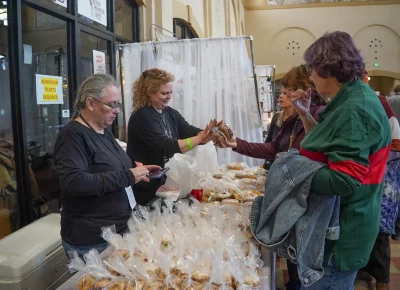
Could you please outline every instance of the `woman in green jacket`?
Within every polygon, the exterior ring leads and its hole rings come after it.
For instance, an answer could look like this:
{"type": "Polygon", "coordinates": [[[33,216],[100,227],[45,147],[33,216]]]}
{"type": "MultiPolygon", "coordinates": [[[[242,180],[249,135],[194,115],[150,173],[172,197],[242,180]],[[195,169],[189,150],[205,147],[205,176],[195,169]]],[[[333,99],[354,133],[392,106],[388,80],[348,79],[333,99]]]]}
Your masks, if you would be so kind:
{"type": "Polygon", "coordinates": [[[391,142],[390,127],[385,111],[373,91],[361,81],[365,69],[364,60],[349,34],[339,31],[324,34],[306,50],[304,57],[309,69],[309,74],[320,94],[331,100],[319,117],[318,124],[309,113],[310,98],[305,91],[296,91],[292,96],[292,102],[304,125],[306,135],[301,144],[300,153],[314,160],[327,163],[328,167],[318,170],[312,181],[312,189],[318,193],[341,195],[340,227],[341,226],[339,241],[331,242],[326,241],[324,259],[324,276],[309,287],[301,289],[312,290],[334,289],[341,290],[352,289],[357,270],[366,265],[379,230],[382,184],[391,142]]]}

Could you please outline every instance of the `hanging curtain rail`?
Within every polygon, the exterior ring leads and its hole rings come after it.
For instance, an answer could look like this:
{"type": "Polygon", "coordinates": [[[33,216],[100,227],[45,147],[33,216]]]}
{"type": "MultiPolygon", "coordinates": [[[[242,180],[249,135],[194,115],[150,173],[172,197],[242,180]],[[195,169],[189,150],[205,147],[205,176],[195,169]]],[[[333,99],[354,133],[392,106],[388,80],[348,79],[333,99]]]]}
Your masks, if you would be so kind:
{"type": "MultiPolygon", "coordinates": [[[[154,41],[135,43],[137,45],[143,45],[154,44],[152,45],[162,44],[177,43],[185,41],[190,42],[216,41],[220,41],[234,39],[246,39],[251,41],[250,45],[252,46],[253,37],[251,36],[236,36],[234,37],[226,37],[206,38],[201,38],[185,39],[179,40],[159,41],[154,41]]],[[[118,47],[121,51],[125,45],[126,46],[133,44],[131,43],[125,43],[123,44],[119,44],[118,47]]]]}

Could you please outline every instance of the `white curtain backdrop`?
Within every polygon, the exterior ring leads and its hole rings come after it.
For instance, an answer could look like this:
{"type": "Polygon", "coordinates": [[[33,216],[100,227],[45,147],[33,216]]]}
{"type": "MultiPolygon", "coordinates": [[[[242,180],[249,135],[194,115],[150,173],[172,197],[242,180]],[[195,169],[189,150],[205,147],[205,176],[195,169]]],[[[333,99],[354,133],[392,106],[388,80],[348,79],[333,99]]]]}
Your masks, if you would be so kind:
{"type": "MultiPolygon", "coordinates": [[[[134,82],[144,70],[156,67],[170,72],[175,75],[174,91],[172,100],[170,105],[181,113],[189,123],[200,128],[204,128],[212,118],[223,119],[233,130],[236,136],[250,142],[262,142],[262,125],[257,103],[252,69],[252,63],[248,55],[244,37],[231,37],[233,38],[198,39],[163,42],[124,44],[123,50],[122,64],[123,68],[125,112],[128,120],[132,110],[132,89],[134,82]]],[[[251,166],[261,165],[264,161],[242,156],[229,149],[218,149],[219,164],[225,164],[241,160],[251,166]]]]}

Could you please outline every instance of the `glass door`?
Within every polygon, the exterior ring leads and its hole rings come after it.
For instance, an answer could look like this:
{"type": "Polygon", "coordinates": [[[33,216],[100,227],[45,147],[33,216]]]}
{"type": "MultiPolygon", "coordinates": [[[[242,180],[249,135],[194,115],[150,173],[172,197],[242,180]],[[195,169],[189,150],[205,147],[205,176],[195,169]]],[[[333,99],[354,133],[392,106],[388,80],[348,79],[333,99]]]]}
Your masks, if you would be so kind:
{"type": "MultiPolygon", "coordinates": [[[[1,89],[0,100],[0,239],[7,236],[21,227],[20,208],[18,197],[18,190],[16,176],[17,166],[15,160],[15,154],[13,140],[13,132],[11,110],[11,97],[10,86],[9,65],[10,61],[8,51],[8,32],[7,19],[0,20],[0,85],[1,89]]],[[[7,15],[7,6],[0,3],[0,15],[7,15]]]]}
{"type": "Polygon", "coordinates": [[[88,32],[87,28],[81,30],[80,39],[81,44],[80,49],[80,68],[81,72],[80,81],[78,84],[78,86],[89,76],[96,73],[100,73],[113,74],[111,67],[111,49],[112,37],[108,35],[98,32],[92,31],[88,32]]]}
{"type": "Polygon", "coordinates": [[[59,206],[60,188],[54,163],[53,151],[57,136],[61,128],[69,122],[70,116],[68,84],[67,25],[65,21],[25,5],[22,5],[22,37],[24,58],[22,76],[24,80],[24,86],[22,94],[25,117],[27,148],[30,160],[32,190],[32,199],[37,201],[39,205],[34,207],[36,218],[45,213],[48,207],[53,212],[58,212],[59,206]],[[42,200],[46,201],[46,206],[39,206],[42,200]]]}

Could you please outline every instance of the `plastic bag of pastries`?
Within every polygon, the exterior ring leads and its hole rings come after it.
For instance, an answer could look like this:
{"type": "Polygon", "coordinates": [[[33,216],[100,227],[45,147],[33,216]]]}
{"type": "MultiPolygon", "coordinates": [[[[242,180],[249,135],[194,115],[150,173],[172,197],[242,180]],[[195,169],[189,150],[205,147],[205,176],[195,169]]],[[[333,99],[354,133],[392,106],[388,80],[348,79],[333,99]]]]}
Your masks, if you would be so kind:
{"type": "Polygon", "coordinates": [[[78,289],[81,290],[91,290],[94,285],[96,278],[92,275],[86,273],[81,276],[78,282],[78,289]]]}
{"type": "Polygon", "coordinates": [[[188,285],[188,289],[198,290],[206,288],[211,278],[211,274],[212,266],[213,259],[212,252],[207,250],[204,250],[201,255],[199,255],[197,260],[191,273],[188,285]]]}
{"type": "Polygon", "coordinates": [[[144,264],[143,259],[135,256],[131,256],[126,262],[125,260],[125,264],[132,274],[133,274],[134,278],[130,280],[130,286],[133,287],[140,289],[144,289],[145,288],[147,283],[150,279],[150,277],[148,273],[144,264]]]}
{"type": "MultiPolygon", "coordinates": [[[[171,253],[174,247],[174,238],[173,231],[170,230],[167,226],[165,222],[165,220],[162,220],[157,223],[156,227],[156,231],[157,235],[156,238],[157,240],[155,241],[156,249],[158,249],[166,253],[171,253]]],[[[165,217],[166,220],[170,217],[165,217]]],[[[174,225],[170,225],[171,227],[174,225]]]]}
{"type": "Polygon", "coordinates": [[[77,286],[79,290],[98,290],[106,289],[111,281],[113,276],[109,273],[101,261],[96,250],[90,250],[92,251],[85,255],[86,265],[83,261],[75,251],[69,253],[70,259],[70,264],[68,264],[69,270],[81,271],[86,272],[80,278],[77,286]]]}
{"type": "Polygon", "coordinates": [[[261,255],[259,250],[258,250],[257,246],[252,243],[250,245],[250,250],[243,268],[243,284],[248,286],[252,289],[260,289],[261,285],[261,281],[260,270],[261,269],[263,265],[263,261],[260,259],[261,255]]]}
{"type": "Polygon", "coordinates": [[[224,253],[223,255],[224,247],[220,244],[224,242],[221,239],[218,243],[218,246],[213,258],[211,277],[209,283],[208,289],[215,290],[225,289],[228,290],[233,289],[234,285],[234,279],[229,271],[227,263],[224,260],[224,253]]]}
{"type": "Polygon", "coordinates": [[[77,286],[79,290],[90,290],[93,286],[96,280],[96,279],[92,274],[88,273],[86,273],[88,270],[84,261],[81,259],[76,251],[69,251],[68,254],[70,258],[70,262],[67,266],[69,269],[71,273],[78,272],[76,271],[86,272],[80,278],[77,286]]]}
{"type": "Polygon", "coordinates": [[[237,162],[229,164],[226,166],[227,170],[244,170],[248,168],[249,168],[246,163],[242,162],[237,162]]]}
{"type": "Polygon", "coordinates": [[[222,144],[223,140],[227,140],[228,141],[232,140],[234,136],[233,132],[226,123],[222,122],[217,123],[215,127],[213,128],[212,129],[212,141],[217,145],[222,144]]]}
{"type": "Polygon", "coordinates": [[[125,259],[129,258],[129,253],[127,241],[120,235],[116,233],[115,225],[113,225],[114,226],[100,228],[102,232],[101,236],[104,240],[108,242],[109,245],[113,248],[115,252],[119,254],[125,259]]]}

